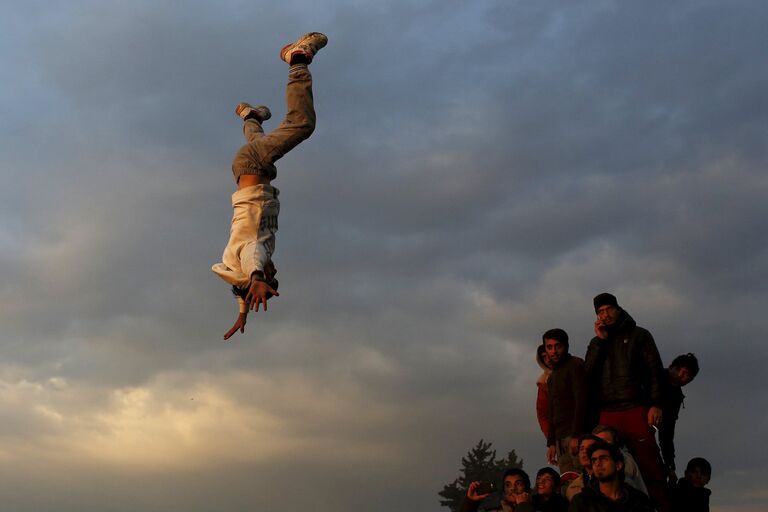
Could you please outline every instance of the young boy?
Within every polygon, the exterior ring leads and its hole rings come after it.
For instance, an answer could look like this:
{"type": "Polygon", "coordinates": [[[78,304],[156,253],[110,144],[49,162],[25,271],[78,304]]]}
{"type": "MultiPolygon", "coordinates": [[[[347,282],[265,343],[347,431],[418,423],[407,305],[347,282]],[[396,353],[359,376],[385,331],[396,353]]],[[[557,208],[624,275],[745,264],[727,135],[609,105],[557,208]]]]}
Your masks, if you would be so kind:
{"type": "Polygon", "coordinates": [[[710,479],[712,470],[711,465],[706,459],[699,457],[695,457],[688,462],[684,475],[684,478],[679,480],[670,490],[670,499],[672,510],[678,511],[703,512],[709,512],[709,499],[711,492],[706,486],[710,479]]]}
{"type": "Polygon", "coordinates": [[[561,481],[560,474],[554,469],[550,467],[543,467],[537,473],[535,483],[536,493],[532,498],[532,503],[536,512],[567,512],[569,506],[569,502],[560,492],[560,487],[561,481]]]}
{"type": "Polygon", "coordinates": [[[316,118],[313,105],[312,80],[308,67],[316,53],[327,44],[327,36],[318,32],[311,32],[282,48],[280,58],[290,65],[286,90],[287,110],[286,119],[275,129],[266,135],[261,125],[272,116],[269,109],[262,105],[254,107],[246,103],[238,104],[235,111],[244,121],[243,130],[247,143],[239,149],[233,161],[232,168],[238,190],[232,195],[233,215],[229,240],[222,257],[222,262],[212,265],[212,271],[230,284],[239,304],[238,318],[231,329],[223,335],[226,341],[238,330],[243,334],[249,309],[258,311],[260,303],[267,311],[267,300],[277,293],[276,269],[271,259],[275,248],[275,236],[279,211],[279,190],[270,184],[276,176],[275,162],[313,133],[316,118]]]}

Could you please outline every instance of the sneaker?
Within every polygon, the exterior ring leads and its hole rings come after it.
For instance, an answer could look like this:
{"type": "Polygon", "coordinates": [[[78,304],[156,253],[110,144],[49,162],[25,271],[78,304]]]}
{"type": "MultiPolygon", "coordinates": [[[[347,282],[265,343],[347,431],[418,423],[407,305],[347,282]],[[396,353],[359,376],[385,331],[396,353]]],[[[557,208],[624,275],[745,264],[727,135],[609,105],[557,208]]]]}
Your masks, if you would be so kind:
{"type": "Polygon", "coordinates": [[[237,105],[235,112],[238,116],[245,120],[247,116],[253,114],[256,119],[261,123],[271,118],[271,112],[267,106],[261,105],[254,107],[247,103],[243,102],[237,105]]]}
{"type": "Polygon", "coordinates": [[[280,52],[281,59],[290,64],[292,56],[297,53],[305,55],[309,64],[317,52],[327,44],[328,40],[324,34],[317,32],[311,32],[306,34],[294,42],[284,46],[280,52]]]}

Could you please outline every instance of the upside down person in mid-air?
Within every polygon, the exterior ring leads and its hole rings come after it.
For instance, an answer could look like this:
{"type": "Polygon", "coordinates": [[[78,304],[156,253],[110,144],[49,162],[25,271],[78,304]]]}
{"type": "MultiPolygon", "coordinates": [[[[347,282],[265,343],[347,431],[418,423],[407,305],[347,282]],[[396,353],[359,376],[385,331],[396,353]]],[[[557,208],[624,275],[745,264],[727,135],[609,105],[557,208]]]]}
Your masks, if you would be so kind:
{"type": "Polygon", "coordinates": [[[279,295],[277,291],[276,269],[272,261],[279,210],[279,190],[270,184],[276,176],[275,162],[313,133],[316,118],[313,105],[312,80],[308,67],[316,53],[327,44],[327,36],[317,32],[311,32],[282,48],[280,58],[290,65],[286,90],[287,112],[285,119],[275,130],[265,134],[261,124],[271,117],[270,109],[262,105],[254,107],[246,103],[237,104],[236,112],[244,121],[243,130],[247,143],[239,149],[233,161],[232,168],[238,189],[232,196],[233,214],[229,240],[220,262],[212,266],[212,271],[230,284],[238,302],[239,312],[236,322],[223,336],[226,341],[237,331],[244,332],[248,310],[258,311],[260,305],[267,311],[267,300],[274,295],[279,295]]]}

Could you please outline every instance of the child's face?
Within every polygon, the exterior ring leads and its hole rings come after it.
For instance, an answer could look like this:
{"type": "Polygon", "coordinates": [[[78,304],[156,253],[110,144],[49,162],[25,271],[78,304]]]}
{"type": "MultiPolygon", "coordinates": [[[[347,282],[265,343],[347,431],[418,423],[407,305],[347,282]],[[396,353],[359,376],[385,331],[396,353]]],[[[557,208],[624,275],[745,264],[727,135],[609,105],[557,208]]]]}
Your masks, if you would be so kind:
{"type": "Polygon", "coordinates": [[[690,470],[685,470],[685,479],[689,481],[692,486],[698,488],[705,487],[710,479],[710,475],[706,474],[699,467],[695,467],[690,470]]]}
{"type": "Polygon", "coordinates": [[[550,496],[554,494],[555,490],[555,485],[554,478],[549,473],[544,473],[536,477],[536,489],[538,494],[544,496],[550,496]]]}

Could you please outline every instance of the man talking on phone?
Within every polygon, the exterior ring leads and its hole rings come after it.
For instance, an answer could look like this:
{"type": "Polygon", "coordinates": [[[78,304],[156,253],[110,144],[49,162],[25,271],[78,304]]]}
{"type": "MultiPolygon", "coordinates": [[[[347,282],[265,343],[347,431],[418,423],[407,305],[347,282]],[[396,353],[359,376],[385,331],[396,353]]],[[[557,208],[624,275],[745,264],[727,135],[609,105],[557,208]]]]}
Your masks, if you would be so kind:
{"type": "Polygon", "coordinates": [[[585,368],[590,386],[590,395],[599,410],[599,423],[613,427],[618,431],[636,460],[650,495],[661,512],[667,512],[668,506],[665,489],[666,475],[654,434],[663,421],[661,408],[662,402],[664,370],[658,350],[650,332],[636,324],[635,320],[619,305],[615,296],[609,293],[600,293],[593,301],[596,318],[594,328],[596,335],[589,344],[585,359],[585,368]]]}

